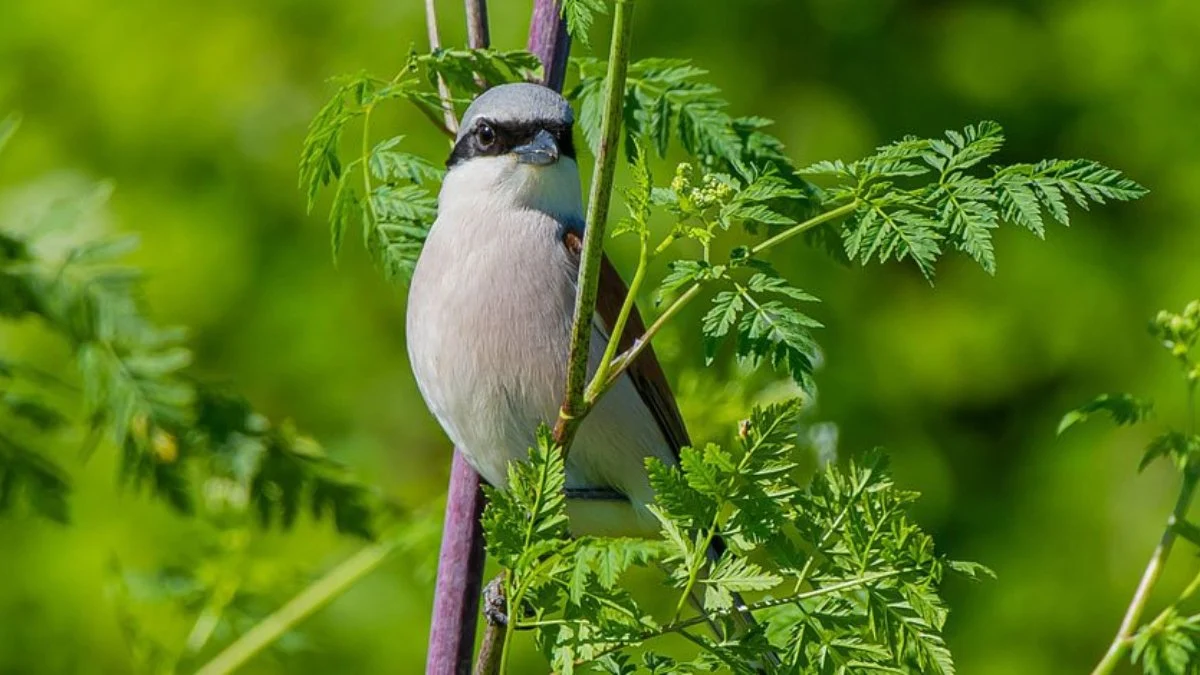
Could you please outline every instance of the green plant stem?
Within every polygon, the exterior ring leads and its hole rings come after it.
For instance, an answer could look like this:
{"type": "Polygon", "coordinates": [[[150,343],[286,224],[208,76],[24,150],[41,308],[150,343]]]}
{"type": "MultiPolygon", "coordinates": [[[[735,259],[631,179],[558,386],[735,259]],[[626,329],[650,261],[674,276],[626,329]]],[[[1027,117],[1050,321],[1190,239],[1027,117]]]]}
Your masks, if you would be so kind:
{"type": "Polygon", "coordinates": [[[362,134],[362,156],[360,168],[363,176],[363,199],[367,207],[367,211],[370,216],[371,225],[374,226],[378,221],[372,196],[372,190],[370,172],[370,118],[374,105],[373,103],[365,108],[363,113],[362,134]]]}
{"type": "Polygon", "coordinates": [[[395,548],[397,542],[389,539],[365,547],[303,590],[290,601],[256,625],[197,671],[195,675],[223,675],[234,671],[299,623],[379,566],[395,548]]]}
{"type": "Polygon", "coordinates": [[[618,0],[615,4],[612,36],[606,81],[600,145],[596,158],[586,217],[586,224],[574,313],[565,397],[554,431],[555,441],[568,453],[572,438],[586,412],[584,399],[594,312],[596,304],[605,231],[619,150],[620,131],[623,118],[625,85],[629,61],[634,0],[618,0]]]}
{"type": "Polygon", "coordinates": [[[1104,657],[1092,672],[1095,675],[1100,675],[1113,672],[1132,646],[1132,637],[1137,628],[1151,593],[1160,576],[1177,536],[1175,524],[1185,519],[1196,489],[1200,473],[1195,466],[1190,466],[1185,469],[1181,490],[1158,545],[1152,555],[1114,639],[1104,657]]]}
{"type": "Polygon", "coordinates": [[[640,239],[639,257],[635,273],[630,285],[614,326],[611,330],[604,354],[585,395],[585,401],[589,406],[595,402],[602,384],[607,378],[607,374],[616,355],[629,318],[634,308],[638,292],[644,280],[648,266],[649,260],[648,241],[644,232],[640,239]]]}
{"type": "Polygon", "coordinates": [[[216,587],[204,609],[197,618],[185,642],[185,649],[188,654],[198,654],[208,642],[218,625],[225,610],[236,595],[240,585],[239,579],[226,579],[216,587]]]}
{"type": "Polygon", "coordinates": [[[707,560],[707,553],[712,544],[719,523],[720,511],[714,514],[710,524],[706,531],[704,542],[696,550],[696,558],[691,562],[688,579],[683,589],[672,618],[672,622],[678,621],[680,615],[698,580],[707,560]]]}
{"type": "MultiPolygon", "coordinates": [[[[445,128],[453,134],[457,133],[458,126],[452,101],[451,93],[443,77],[439,74],[437,78],[438,91],[443,113],[445,128]]],[[[440,40],[436,13],[435,0],[425,0],[425,12],[429,44],[431,52],[435,52],[440,49],[440,40]]]]}
{"type": "Polygon", "coordinates": [[[853,213],[862,204],[857,199],[848,203],[824,212],[810,219],[785,230],[751,248],[751,255],[758,255],[812,228],[853,213]]]}
{"type": "MultiPolygon", "coordinates": [[[[596,388],[596,399],[609,389],[636,358],[641,354],[661,328],[687,304],[698,295],[706,281],[697,281],[675,299],[635,342],[632,346],[613,361],[602,385],[596,388]]],[[[751,248],[751,255],[758,255],[810,229],[852,213],[859,207],[860,203],[856,200],[818,215],[810,219],[795,225],[751,248]]]]}
{"type": "MultiPolygon", "coordinates": [[[[514,621],[516,616],[514,609],[519,607],[520,597],[514,598],[511,590],[512,574],[510,570],[505,569],[502,574],[504,575],[505,601],[505,615],[510,623],[514,621]]],[[[508,661],[512,636],[515,631],[511,629],[504,631],[497,672],[503,674],[508,672],[508,661]]]]}
{"type": "Polygon", "coordinates": [[[1191,599],[1200,589],[1200,572],[1192,580],[1179,597],[1170,605],[1159,613],[1143,630],[1150,631],[1158,631],[1168,619],[1177,612],[1179,606],[1191,599]]]}
{"type": "Polygon", "coordinates": [[[1187,411],[1189,427],[1189,434],[1195,436],[1197,432],[1196,395],[1196,382],[1190,380],[1187,384],[1187,411]]]}

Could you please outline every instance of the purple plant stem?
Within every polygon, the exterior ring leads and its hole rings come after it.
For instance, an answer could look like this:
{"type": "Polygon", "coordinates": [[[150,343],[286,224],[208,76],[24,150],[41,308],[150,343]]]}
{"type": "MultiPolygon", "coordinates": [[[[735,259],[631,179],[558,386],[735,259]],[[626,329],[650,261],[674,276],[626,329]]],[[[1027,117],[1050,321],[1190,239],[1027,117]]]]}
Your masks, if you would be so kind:
{"type": "Polygon", "coordinates": [[[435,597],[425,675],[465,675],[470,672],[473,655],[483,567],[485,556],[480,518],[485,502],[478,475],[459,450],[455,450],[453,455],[435,590],[435,597]]]}
{"type": "MultiPolygon", "coordinates": [[[[470,672],[478,615],[484,560],[484,545],[480,518],[485,503],[478,475],[457,449],[453,456],[435,591],[435,598],[425,675],[465,675],[470,672]]],[[[565,78],[570,39],[557,0],[535,0],[528,45],[543,63],[545,85],[561,91],[565,78]]],[[[465,0],[471,48],[486,48],[489,41],[485,0],[465,0]]],[[[486,661],[492,661],[499,652],[494,645],[486,661]]]]}
{"type": "Polygon", "coordinates": [[[562,15],[560,0],[535,0],[532,16],[527,50],[538,56],[543,65],[544,71],[543,84],[561,93],[564,83],[570,49],[570,38],[562,15]]]}
{"type": "MultiPolygon", "coordinates": [[[[426,667],[426,675],[466,675],[471,669],[485,557],[484,540],[480,520],[485,503],[478,475],[457,448],[453,454],[438,569],[426,667]]],[[[477,49],[486,48],[490,42],[486,0],[465,0],[469,47],[477,49]]]]}
{"type": "MultiPolygon", "coordinates": [[[[561,10],[558,0],[536,0],[533,12],[528,47],[543,63],[544,76],[543,83],[561,92],[565,75],[570,39],[565,22],[560,18],[561,10]]],[[[490,611],[484,611],[487,618],[484,634],[475,669],[475,675],[502,675],[504,645],[509,628],[506,621],[498,620],[496,613],[505,611],[502,577],[498,577],[488,586],[491,591],[487,600],[490,611]]]]}

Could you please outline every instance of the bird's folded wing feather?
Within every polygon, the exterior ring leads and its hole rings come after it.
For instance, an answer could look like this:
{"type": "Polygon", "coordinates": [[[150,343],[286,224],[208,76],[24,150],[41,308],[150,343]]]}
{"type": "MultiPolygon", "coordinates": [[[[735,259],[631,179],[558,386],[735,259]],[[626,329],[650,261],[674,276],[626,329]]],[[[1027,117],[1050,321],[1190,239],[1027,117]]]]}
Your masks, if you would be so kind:
{"type": "MultiPolygon", "coordinates": [[[[636,390],[653,415],[677,460],[681,448],[690,445],[688,434],[676,402],[665,375],[654,353],[652,346],[647,345],[626,371],[636,390]]],[[[610,332],[615,323],[628,291],[627,287],[607,256],[602,255],[596,309],[596,313],[606,330],[610,332]]],[[[635,305],[628,319],[618,345],[621,352],[628,350],[645,332],[645,325],[635,305]]],[[[579,256],[582,249],[582,241],[578,234],[569,231],[564,237],[564,245],[574,256],[579,256]]]]}

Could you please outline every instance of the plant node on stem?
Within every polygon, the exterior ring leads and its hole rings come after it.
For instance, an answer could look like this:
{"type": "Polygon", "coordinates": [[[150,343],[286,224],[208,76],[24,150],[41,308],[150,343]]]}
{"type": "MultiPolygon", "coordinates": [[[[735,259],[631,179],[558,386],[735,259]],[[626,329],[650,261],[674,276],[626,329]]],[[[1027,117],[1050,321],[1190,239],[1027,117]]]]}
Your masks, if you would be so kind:
{"type": "MultiPolygon", "coordinates": [[[[588,389],[587,404],[592,404],[610,388],[614,385],[619,377],[646,348],[654,337],[670,319],[699,294],[704,285],[703,281],[694,282],[669,305],[646,330],[644,334],[634,341],[631,347],[615,358],[607,369],[599,369],[588,389]]],[[[751,255],[759,255],[776,246],[810,229],[853,213],[861,205],[856,200],[822,213],[808,220],[797,224],[751,248],[751,255]]],[[[620,339],[620,335],[616,334],[610,338],[614,342],[620,339]]],[[[655,256],[660,252],[661,246],[655,250],[655,256]]]]}

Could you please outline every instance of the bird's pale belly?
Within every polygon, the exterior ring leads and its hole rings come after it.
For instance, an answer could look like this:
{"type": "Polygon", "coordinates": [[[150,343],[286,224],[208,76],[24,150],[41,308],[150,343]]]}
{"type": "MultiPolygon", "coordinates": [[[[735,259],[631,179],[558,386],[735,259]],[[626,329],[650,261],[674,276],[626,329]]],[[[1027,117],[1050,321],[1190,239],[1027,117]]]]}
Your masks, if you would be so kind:
{"type": "MultiPolygon", "coordinates": [[[[409,307],[408,336],[411,364],[427,403],[449,436],[488,483],[505,487],[509,461],[526,459],[539,424],[553,424],[562,401],[574,298],[573,270],[557,240],[533,257],[562,267],[560,275],[531,274],[507,257],[484,254],[474,261],[472,278],[451,280],[426,264],[427,249],[412,283],[415,292],[419,284],[442,284],[437,294],[423,287],[409,307]],[[437,306],[421,301],[429,297],[438,297],[437,306]]],[[[568,488],[607,488],[627,496],[632,503],[610,504],[571,503],[572,527],[577,532],[641,532],[654,529],[653,519],[643,507],[654,498],[643,465],[647,455],[673,462],[673,455],[654,418],[628,380],[623,378],[599,403],[579,430],[567,463],[568,488]]],[[[592,337],[591,368],[598,363],[607,339],[598,329],[592,337]]]]}

